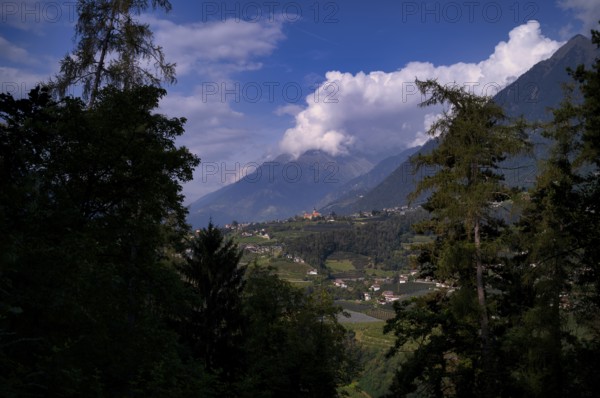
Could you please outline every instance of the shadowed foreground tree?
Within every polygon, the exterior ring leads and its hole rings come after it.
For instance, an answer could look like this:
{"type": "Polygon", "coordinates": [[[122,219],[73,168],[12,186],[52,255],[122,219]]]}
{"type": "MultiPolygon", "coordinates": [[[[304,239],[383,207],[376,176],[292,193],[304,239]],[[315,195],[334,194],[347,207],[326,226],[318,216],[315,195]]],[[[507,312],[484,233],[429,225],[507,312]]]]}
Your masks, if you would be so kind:
{"type": "Polygon", "coordinates": [[[329,295],[310,295],[278,277],[272,270],[253,266],[249,269],[239,265],[241,253],[231,239],[225,238],[220,230],[210,223],[207,228],[200,230],[192,240],[188,257],[179,269],[189,290],[188,305],[182,316],[180,324],[183,338],[194,356],[202,361],[208,370],[220,380],[216,388],[222,396],[249,397],[335,397],[339,386],[349,382],[356,373],[357,364],[353,350],[353,339],[336,320],[341,309],[335,307],[329,295]]]}
{"type": "MultiPolygon", "coordinates": [[[[582,119],[581,132],[581,150],[575,163],[582,168],[583,183],[577,187],[581,197],[579,221],[571,231],[572,235],[578,238],[582,250],[581,257],[581,277],[578,282],[587,293],[582,303],[586,304],[580,308],[587,311],[578,316],[593,333],[596,338],[594,343],[590,343],[596,352],[600,352],[600,182],[600,57],[597,57],[591,68],[581,66],[570,72],[579,87],[583,97],[581,105],[577,108],[578,116],[582,119]]],[[[600,31],[591,30],[592,42],[600,49],[600,31]]]]}
{"type": "Polygon", "coordinates": [[[175,145],[175,138],[183,133],[183,119],[169,118],[153,113],[164,91],[153,87],[138,87],[125,93],[111,88],[99,92],[97,105],[89,110],[80,99],[67,98],[55,103],[46,89],[36,88],[27,99],[16,100],[8,95],[0,95],[0,371],[0,396],[185,396],[200,389],[203,379],[200,365],[182,360],[176,334],[165,323],[180,305],[184,286],[170,265],[169,255],[184,235],[186,210],[182,205],[181,182],[190,180],[198,159],[186,150],[175,145]]]}
{"type": "Polygon", "coordinates": [[[239,264],[242,253],[230,239],[225,239],[221,231],[210,222],[208,227],[200,230],[191,241],[189,256],[179,269],[190,292],[190,303],[181,325],[184,338],[191,347],[193,355],[202,360],[208,369],[221,375],[225,380],[231,380],[235,372],[239,372],[241,355],[242,329],[242,295],[244,284],[245,267],[239,264]]]}
{"type": "MultiPolygon", "coordinates": [[[[553,119],[545,128],[544,134],[554,142],[549,157],[543,164],[542,170],[531,193],[531,203],[526,209],[520,224],[521,242],[520,250],[527,254],[525,259],[528,269],[525,282],[535,294],[535,301],[522,315],[520,324],[512,330],[511,348],[517,361],[516,380],[525,392],[524,396],[545,397],[578,396],[595,396],[600,386],[597,370],[600,366],[600,249],[600,169],[599,143],[600,131],[600,60],[598,57],[590,69],[581,66],[569,71],[576,84],[568,88],[561,106],[553,111],[553,119]]],[[[592,41],[600,47],[600,33],[592,30],[592,41]]]]}
{"type": "Polygon", "coordinates": [[[581,121],[572,102],[572,93],[570,88],[561,107],[553,111],[553,120],[546,125],[542,134],[553,141],[548,158],[541,163],[535,186],[530,191],[521,218],[514,229],[518,244],[511,251],[520,254],[514,258],[514,263],[522,270],[520,284],[523,290],[529,292],[530,299],[521,302],[521,313],[516,314],[517,320],[507,334],[504,348],[512,363],[514,383],[520,396],[535,397],[558,397],[569,396],[567,387],[575,369],[568,359],[575,336],[567,329],[568,317],[563,298],[572,294],[571,286],[579,258],[578,239],[571,235],[573,224],[577,222],[577,213],[581,203],[575,188],[582,180],[573,166],[572,161],[581,144],[579,140],[581,121]]]}
{"type": "Polygon", "coordinates": [[[244,293],[244,315],[246,320],[247,336],[244,343],[245,357],[245,373],[240,385],[238,396],[251,398],[290,397],[319,397],[326,398],[338,396],[338,387],[348,384],[358,372],[358,361],[354,338],[337,320],[341,310],[323,290],[310,295],[280,279],[270,269],[253,266],[248,270],[247,283],[244,293]]]}

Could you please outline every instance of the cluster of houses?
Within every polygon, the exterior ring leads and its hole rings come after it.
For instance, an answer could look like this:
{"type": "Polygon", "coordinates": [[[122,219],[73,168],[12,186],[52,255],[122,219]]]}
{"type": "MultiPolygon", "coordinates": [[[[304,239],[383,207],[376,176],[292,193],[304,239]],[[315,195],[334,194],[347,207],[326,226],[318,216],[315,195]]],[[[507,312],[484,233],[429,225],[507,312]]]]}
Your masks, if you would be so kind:
{"type": "Polygon", "coordinates": [[[245,244],[247,245],[243,245],[243,250],[249,253],[264,255],[274,255],[279,252],[283,251],[283,247],[280,245],[265,246],[259,245],[249,244],[245,244]]]}
{"type": "Polygon", "coordinates": [[[230,224],[225,224],[224,228],[228,230],[239,231],[241,231],[248,227],[252,225],[251,223],[240,223],[234,222],[230,224]]]}
{"type": "MultiPolygon", "coordinates": [[[[386,290],[382,291],[382,286],[384,285],[389,286],[393,281],[389,278],[378,278],[373,282],[368,289],[368,291],[363,293],[363,297],[364,301],[376,300],[381,304],[390,303],[401,299],[403,295],[397,294],[391,290],[386,290]]],[[[435,285],[435,288],[450,288],[447,284],[428,279],[430,280],[413,279],[415,283],[426,283],[431,285],[435,285]]],[[[414,278],[418,272],[412,271],[408,274],[401,274],[398,278],[397,282],[393,283],[406,284],[410,278],[414,278]]],[[[336,287],[344,289],[348,288],[347,279],[335,279],[332,284],[336,287]]]]}
{"type": "Polygon", "coordinates": [[[243,237],[250,237],[255,236],[263,238],[269,241],[270,237],[266,230],[264,228],[260,230],[256,230],[252,232],[246,231],[242,231],[240,235],[243,237]]]}
{"type": "Polygon", "coordinates": [[[398,207],[385,208],[381,211],[377,210],[369,211],[361,211],[354,213],[349,216],[352,218],[366,218],[383,215],[389,215],[393,214],[404,215],[407,213],[414,211],[420,208],[420,206],[413,207],[405,206],[396,206],[398,207]]]}
{"type": "Polygon", "coordinates": [[[312,213],[309,213],[305,212],[302,217],[306,220],[313,220],[322,217],[322,215],[315,209],[313,209],[312,213]]]}
{"type": "MultiPolygon", "coordinates": [[[[399,295],[395,295],[393,291],[386,290],[388,291],[383,291],[380,295],[378,302],[382,304],[388,303],[399,300],[402,297],[399,295]]],[[[369,289],[373,293],[380,291],[382,286],[375,282],[369,289]]],[[[369,301],[373,298],[369,292],[363,294],[365,301],[369,301]]],[[[404,281],[399,283],[405,283],[408,278],[401,280],[404,281]]]]}
{"type": "Polygon", "coordinates": [[[401,206],[389,208],[384,208],[383,211],[384,213],[405,215],[407,211],[416,210],[416,206],[415,208],[409,208],[411,207],[404,205],[406,206],[401,206]]]}
{"type": "MultiPolygon", "coordinates": [[[[380,283],[384,283],[388,284],[392,281],[388,278],[382,278],[380,279],[376,279],[376,282],[371,285],[368,292],[363,293],[363,297],[365,301],[369,301],[373,299],[377,293],[378,297],[379,295],[378,301],[383,304],[399,300],[402,296],[394,294],[395,293],[391,291],[385,291],[378,293],[381,289],[380,283]]],[[[338,278],[333,281],[333,285],[339,288],[344,289],[348,288],[347,280],[338,278]]],[[[405,283],[408,281],[409,275],[400,275],[398,283],[405,283]]],[[[360,281],[364,278],[359,278],[360,281]]],[[[316,276],[316,270],[314,270],[315,274],[316,276]]]]}
{"type": "Polygon", "coordinates": [[[286,254],[285,257],[286,258],[293,261],[295,263],[304,264],[305,262],[303,259],[297,256],[290,254],[286,254]]]}

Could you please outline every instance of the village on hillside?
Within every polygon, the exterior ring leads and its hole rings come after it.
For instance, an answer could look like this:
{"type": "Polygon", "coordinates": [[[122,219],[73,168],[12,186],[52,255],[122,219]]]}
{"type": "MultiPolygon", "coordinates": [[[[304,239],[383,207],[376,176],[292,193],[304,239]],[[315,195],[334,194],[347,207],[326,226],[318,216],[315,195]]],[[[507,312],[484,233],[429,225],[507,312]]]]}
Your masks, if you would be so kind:
{"type": "MultiPolygon", "coordinates": [[[[262,223],[247,223],[233,222],[224,226],[224,230],[238,245],[243,252],[242,263],[273,267],[281,278],[299,287],[311,289],[316,287],[325,288],[331,293],[339,304],[350,309],[366,312],[376,309],[380,318],[387,319],[392,315],[392,302],[428,293],[433,290],[446,289],[451,291],[452,287],[429,276],[420,277],[416,268],[404,264],[393,267],[376,264],[373,258],[358,253],[337,251],[332,253],[320,264],[313,260],[302,257],[302,253],[296,252],[290,242],[322,231],[336,232],[368,225],[374,225],[382,220],[402,217],[423,210],[418,207],[401,206],[370,212],[358,212],[348,216],[338,216],[334,214],[323,215],[315,209],[288,219],[262,223]]],[[[409,257],[414,255],[412,246],[430,239],[425,236],[417,236],[408,232],[406,241],[403,245],[409,257]]]]}

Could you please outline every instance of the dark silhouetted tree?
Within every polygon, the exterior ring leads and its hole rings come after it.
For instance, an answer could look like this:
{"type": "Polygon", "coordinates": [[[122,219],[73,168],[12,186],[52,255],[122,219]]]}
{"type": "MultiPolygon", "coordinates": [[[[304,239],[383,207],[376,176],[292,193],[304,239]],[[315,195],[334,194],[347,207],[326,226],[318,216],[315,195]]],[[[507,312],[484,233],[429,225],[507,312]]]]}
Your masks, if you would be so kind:
{"type": "Polygon", "coordinates": [[[244,345],[246,362],[245,375],[240,385],[239,397],[338,397],[338,387],[348,384],[357,373],[358,361],[354,339],[337,320],[341,312],[340,308],[333,305],[331,297],[321,290],[309,295],[277,277],[272,270],[254,266],[249,269],[246,287],[244,293],[244,313],[247,324],[247,338],[244,345]]]}
{"type": "Polygon", "coordinates": [[[194,354],[204,362],[206,367],[216,373],[221,373],[223,377],[230,378],[238,371],[241,354],[240,348],[242,339],[242,293],[244,285],[244,275],[246,268],[239,263],[242,253],[230,239],[225,239],[221,231],[210,222],[207,228],[201,230],[191,239],[189,254],[186,260],[179,268],[185,282],[191,291],[189,309],[183,320],[182,327],[183,333],[191,347],[194,354]]]}
{"type": "Polygon", "coordinates": [[[193,363],[182,361],[176,336],[166,322],[182,303],[183,284],[171,265],[170,252],[184,236],[186,210],[182,205],[181,182],[190,180],[198,159],[185,149],[175,145],[175,138],[183,133],[183,120],[152,113],[164,91],[153,87],[136,87],[124,93],[111,87],[99,92],[96,107],[88,108],[78,99],[67,98],[54,102],[46,89],[36,88],[27,99],[16,100],[8,95],[0,94],[0,205],[1,291],[0,343],[3,393],[21,396],[133,396],[135,391],[145,396],[184,395],[194,384],[181,383],[188,371],[202,374],[193,363]]]}

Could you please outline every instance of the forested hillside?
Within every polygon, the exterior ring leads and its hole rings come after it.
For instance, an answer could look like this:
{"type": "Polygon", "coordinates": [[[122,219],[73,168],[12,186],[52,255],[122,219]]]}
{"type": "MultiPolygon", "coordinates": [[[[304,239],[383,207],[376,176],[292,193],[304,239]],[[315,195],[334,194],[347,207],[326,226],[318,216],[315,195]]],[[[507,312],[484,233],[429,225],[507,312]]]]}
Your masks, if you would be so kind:
{"type": "Polygon", "coordinates": [[[376,211],[374,216],[368,218],[363,222],[348,223],[346,227],[341,223],[331,225],[327,229],[327,225],[314,228],[314,232],[306,234],[299,238],[289,237],[282,240],[287,250],[302,257],[311,264],[321,267],[325,264],[325,260],[334,252],[350,252],[370,257],[373,267],[397,271],[402,268],[408,268],[408,251],[402,249],[402,242],[406,243],[413,236],[412,225],[428,217],[422,209],[412,209],[401,216],[378,217],[376,211]]]}

